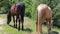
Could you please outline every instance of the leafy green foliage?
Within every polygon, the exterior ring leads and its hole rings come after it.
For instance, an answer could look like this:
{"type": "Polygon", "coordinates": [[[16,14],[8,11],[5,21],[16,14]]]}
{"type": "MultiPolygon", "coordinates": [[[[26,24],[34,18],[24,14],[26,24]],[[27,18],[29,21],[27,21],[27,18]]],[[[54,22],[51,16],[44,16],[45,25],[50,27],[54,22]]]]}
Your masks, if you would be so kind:
{"type": "Polygon", "coordinates": [[[26,9],[25,9],[25,16],[29,17],[29,18],[32,18],[33,20],[35,20],[36,16],[35,14],[36,14],[36,8],[38,5],[42,3],[42,4],[47,4],[48,6],[51,7],[52,10],[52,20],[53,20],[53,24],[55,26],[56,25],[56,26],[60,26],[60,23],[59,23],[60,22],[60,18],[59,17],[60,17],[60,10],[59,9],[60,9],[59,5],[60,6],[59,2],[60,3],[60,0],[2,0],[0,1],[0,11],[3,11],[6,10],[7,13],[9,11],[9,9],[13,3],[14,4],[15,2],[24,2],[26,7],[26,9]],[[59,24],[59,25],[58,25],[59,24]]]}

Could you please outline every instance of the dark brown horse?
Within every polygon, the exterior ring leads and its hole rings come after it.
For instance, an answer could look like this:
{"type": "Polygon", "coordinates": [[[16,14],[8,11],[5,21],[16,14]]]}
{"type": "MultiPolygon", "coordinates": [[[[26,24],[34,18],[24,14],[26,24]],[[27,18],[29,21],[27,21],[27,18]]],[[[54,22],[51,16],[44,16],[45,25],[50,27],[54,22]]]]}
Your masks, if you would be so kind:
{"type": "Polygon", "coordinates": [[[42,24],[44,21],[45,19],[47,23],[46,23],[48,27],[48,33],[52,32],[51,31],[51,23],[52,25],[51,21],[52,15],[52,11],[50,7],[45,4],[42,4],[38,5],[36,12],[36,28],[37,32],[42,34],[42,24]]]}
{"type": "Polygon", "coordinates": [[[7,15],[7,23],[8,25],[11,21],[11,17],[13,17],[14,27],[17,28],[17,21],[19,21],[18,31],[19,29],[20,31],[20,20],[22,23],[22,31],[24,29],[23,22],[24,22],[24,18],[25,8],[25,4],[21,2],[16,2],[18,3],[13,4],[10,9],[10,10],[7,15]],[[16,22],[15,19],[15,15],[16,17],[16,22]]]}

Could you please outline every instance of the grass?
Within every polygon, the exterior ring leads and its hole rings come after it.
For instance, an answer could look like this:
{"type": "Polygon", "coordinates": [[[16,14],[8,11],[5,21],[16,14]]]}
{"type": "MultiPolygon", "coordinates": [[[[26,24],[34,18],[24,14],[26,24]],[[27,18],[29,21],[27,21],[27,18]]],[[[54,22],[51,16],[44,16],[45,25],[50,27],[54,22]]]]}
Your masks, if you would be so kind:
{"type": "Polygon", "coordinates": [[[8,16],[5,14],[0,14],[0,18],[6,18],[8,16]]]}
{"type": "MultiPolygon", "coordinates": [[[[35,34],[36,30],[36,25],[35,21],[34,21],[27,17],[25,17],[24,24],[24,30],[22,31],[23,30],[18,31],[18,29],[12,27],[6,24],[2,25],[0,25],[1,26],[5,29],[1,30],[0,29],[0,34],[35,34]]],[[[52,31],[56,33],[59,33],[60,34],[60,29],[56,27],[52,28],[52,31]]],[[[44,32],[42,33],[47,34],[47,26],[43,25],[43,29],[42,27],[43,31],[44,32]]],[[[0,18],[5,18],[6,20],[6,14],[0,14],[0,18]]],[[[12,22],[9,24],[13,26],[13,23],[12,22]]]]}

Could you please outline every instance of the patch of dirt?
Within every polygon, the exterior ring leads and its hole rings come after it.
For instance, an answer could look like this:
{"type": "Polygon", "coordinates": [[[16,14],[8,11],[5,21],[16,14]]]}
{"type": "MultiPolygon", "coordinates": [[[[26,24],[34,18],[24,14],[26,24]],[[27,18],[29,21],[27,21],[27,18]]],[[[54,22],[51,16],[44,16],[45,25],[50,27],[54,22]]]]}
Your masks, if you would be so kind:
{"type": "Polygon", "coordinates": [[[32,25],[32,22],[29,20],[28,19],[26,16],[24,19],[24,25],[28,25],[28,26],[32,25]]]}
{"type": "MultiPolygon", "coordinates": [[[[2,18],[0,18],[0,25],[6,24],[6,19],[2,18]]],[[[0,26],[0,30],[3,30],[4,29],[3,26],[0,26]]]]}
{"type": "Polygon", "coordinates": [[[0,26],[0,30],[3,30],[3,28],[4,27],[0,26]]]}
{"type": "Polygon", "coordinates": [[[2,24],[6,24],[6,19],[2,18],[0,18],[0,26],[2,24]]]}

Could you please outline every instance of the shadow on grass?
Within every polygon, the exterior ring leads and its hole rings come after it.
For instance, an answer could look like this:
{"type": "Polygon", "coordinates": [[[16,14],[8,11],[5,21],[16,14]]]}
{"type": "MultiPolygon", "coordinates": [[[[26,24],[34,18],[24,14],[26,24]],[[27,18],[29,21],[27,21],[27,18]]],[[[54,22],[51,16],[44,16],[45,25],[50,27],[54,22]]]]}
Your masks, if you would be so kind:
{"type": "MultiPolygon", "coordinates": [[[[9,24],[9,26],[15,28],[15,27],[9,24]]],[[[17,29],[17,28],[16,27],[16,29],[17,29]]]]}
{"type": "Polygon", "coordinates": [[[52,31],[51,34],[60,34],[58,32],[54,31],[52,31]]]}
{"type": "MultiPolygon", "coordinates": [[[[59,33],[55,31],[51,31],[49,34],[55,34],[59,34],[59,33]]],[[[48,34],[47,32],[42,33],[44,34],[48,34]]]]}
{"type": "Polygon", "coordinates": [[[24,29],[23,31],[31,33],[29,32],[32,32],[32,29],[28,28],[24,29]]]}
{"type": "MultiPolygon", "coordinates": [[[[20,30],[28,32],[32,32],[33,31],[29,28],[27,28],[23,30],[20,28],[20,30]]],[[[9,26],[14,28],[15,27],[9,24],[9,26]]],[[[16,29],[18,29],[17,27],[16,29]]]]}

